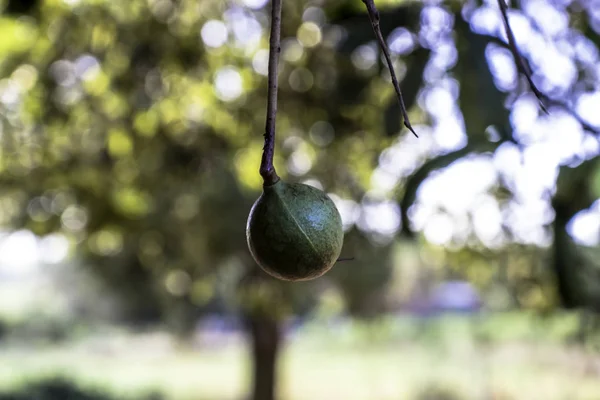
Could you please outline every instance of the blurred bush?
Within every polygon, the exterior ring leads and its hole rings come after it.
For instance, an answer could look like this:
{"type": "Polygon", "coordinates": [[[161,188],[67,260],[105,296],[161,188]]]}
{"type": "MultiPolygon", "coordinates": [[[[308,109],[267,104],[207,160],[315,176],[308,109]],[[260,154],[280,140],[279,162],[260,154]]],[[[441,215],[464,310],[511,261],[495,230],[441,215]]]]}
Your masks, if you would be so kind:
{"type": "MultiPolygon", "coordinates": [[[[101,393],[95,389],[82,388],[74,383],[62,378],[53,378],[28,385],[20,390],[10,393],[0,393],[0,400],[117,400],[117,397],[113,397],[107,394],[101,393]]],[[[155,393],[144,396],[136,396],[136,400],[160,400],[164,398],[160,395],[155,393]]]]}
{"type": "Polygon", "coordinates": [[[434,385],[430,385],[423,389],[415,398],[415,400],[462,400],[465,398],[458,394],[453,390],[446,388],[434,385]]]}
{"type": "Polygon", "coordinates": [[[72,338],[76,330],[78,323],[71,318],[38,312],[33,312],[21,316],[18,318],[8,318],[0,320],[0,339],[4,339],[8,340],[17,339],[20,341],[52,343],[57,344],[72,338]]]}

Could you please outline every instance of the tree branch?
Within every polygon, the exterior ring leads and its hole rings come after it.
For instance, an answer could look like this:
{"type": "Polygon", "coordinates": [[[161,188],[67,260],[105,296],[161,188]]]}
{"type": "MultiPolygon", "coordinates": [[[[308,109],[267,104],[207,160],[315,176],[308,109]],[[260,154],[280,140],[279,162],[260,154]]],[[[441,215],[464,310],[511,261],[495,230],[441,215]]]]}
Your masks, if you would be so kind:
{"type": "Polygon", "coordinates": [[[277,106],[278,76],[278,63],[280,50],[281,12],[282,9],[281,0],[272,0],[271,24],[268,69],[268,90],[267,111],[263,153],[259,172],[266,187],[277,182],[279,178],[273,165],[274,148],[275,144],[277,106]]]}
{"type": "Polygon", "coordinates": [[[531,77],[531,70],[530,70],[517,49],[515,37],[509,24],[507,12],[508,10],[506,3],[502,0],[498,0],[499,5],[508,40],[508,47],[512,54],[519,71],[526,77],[531,88],[540,103],[542,110],[547,114],[549,114],[544,101],[550,106],[561,107],[580,123],[584,130],[592,133],[597,136],[600,136],[600,130],[587,122],[574,110],[564,101],[553,99],[541,92],[534,84],[531,77]]]}
{"type": "Polygon", "coordinates": [[[532,74],[518,50],[515,37],[508,20],[508,8],[504,0],[498,0],[498,2],[502,17],[508,41],[508,44],[516,65],[521,74],[525,76],[531,89],[539,101],[541,108],[546,114],[548,112],[544,104],[544,96],[534,83],[532,79],[532,74]]]}
{"type": "Polygon", "coordinates": [[[395,74],[389,50],[380,29],[380,20],[379,13],[374,3],[374,0],[362,0],[366,6],[371,24],[387,63],[400,106],[402,115],[404,120],[404,125],[417,137],[418,137],[410,122],[400,87],[395,74]]]}

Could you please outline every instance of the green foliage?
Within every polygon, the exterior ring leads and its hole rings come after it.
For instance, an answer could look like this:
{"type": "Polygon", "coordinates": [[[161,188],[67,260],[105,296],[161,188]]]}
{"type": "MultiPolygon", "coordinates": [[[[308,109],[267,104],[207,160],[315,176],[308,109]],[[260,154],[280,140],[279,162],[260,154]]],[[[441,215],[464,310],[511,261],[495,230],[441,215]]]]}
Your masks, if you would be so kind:
{"type": "MultiPolygon", "coordinates": [[[[74,243],[83,265],[103,280],[106,292],[121,298],[124,318],[145,321],[178,319],[187,322],[222,299],[231,308],[242,278],[256,265],[247,252],[243,222],[262,187],[258,171],[264,126],[266,78],[257,66],[267,45],[265,9],[252,10],[214,1],[149,2],[145,0],[64,2],[56,1],[4,2],[5,13],[0,20],[0,86],[18,99],[0,106],[2,152],[0,156],[0,222],[7,228],[27,228],[40,235],[61,231],[74,243]],[[211,47],[198,36],[208,21],[224,23],[229,31],[223,46],[211,47]],[[217,90],[217,77],[224,71],[234,72],[240,83],[240,95],[229,99],[217,90]],[[233,25],[236,19],[261,26],[255,42],[242,42],[233,25]]],[[[319,7],[302,2],[285,1],[280,79],[276,166],[286,181],[318,180],[325,191],[360,203],[371,186],[373,172],[382,153],[402,131],[397,102],[385,67],[376,51],[372,65],[359,67],[355,56],[374,43],[373,31],[359,1],[324,1],[319,7]],[[313,6],[328,23],[321,25],[311,22],[307,8],[313,6]]],[[[451,32],[457,49],[456,63],[443,73],[459,83],[458,104],[467,134],[466,147],[424,160],[393,188],[401,211],[404,234],[415,236],[408,217],[422,183],[434,173],[473,153],[493,152],[506,141],[514,141],[508,108],[512,97],[498,88],[485,55],[491,50],[507,50],[503,40],[474,32],[457,3],[441,5],[448,16],[439,26],[451,32]],[[491,127],[499,133],[499,138],[487,137],[491,127]]],[[[407,105],[416,122],[431,123],[421,104],[421,93],[435,83],[423,77],[433,63],[434,46],[416,37],[424,22],[424,4],[389,1],[381,3],[381,29],[386,38],[400,27],[415,35],[411,50],[394,56],[407,105]]],[[[353,314],[380,308],[369,305],[391,277],[389,249],[373,246],[367,234],[351,231],[345,251],[356,257],[327,278],[338,284],[353,314]]],[[[572,203],[570,218],[598,197],[594,161],[586,161],[570,172],[586,175],[581,180],[561,171],[556,195],[572,203]],[[572,196],[581,189],[571,185],[577,179],[591,196],[572,196]]],[[[304,291],[314,291],[313,285],[288,291],[289,308],[309,308],[304,291]]],[[[594,42],[598,37],[583,14],[572,10],[573,24],[594,42]]],[[[273,282],[272,292],[279,292],[283,286],[273,282]]],[[[191,330],[191,321],[180,329],[191,330]]]]}
{"type": "MultiPolygon", "coordinates": [[[[58,1],[40,2],[26,11],[31,19],[3,18],[0,28],[4,31],[0,45],[3,58],[0,74],[18,86],[22,102],[12,110],[2,109],[3,127],[0,181],[3,225],[14,228],[25,227],[40,235],[61,231],[74,243],[84,265],[104,282],[103,291],[121,300],[120,315],[124,320],[150,321],[178,319],[192,323],[196,314],[219,298],[232,299],[236,286],[232,282],[254,267],[245,242],[244,221],[260,189],[258,170],[264,125],[265,78],[251,69],[253,54],[267,43],[264,33],[253,52],[239,51],[232,38],[228,45],[214,50],[199,41],[198,33],[207,21],[221,18],[225,6],[215,1],[183,1],[166,10],[141,0],[120,3],[101,1],[69,4],[58,1]],[[226,66],[237,70],[242,80],[243,93],[235,100],[222,100],[214,87],[217,72],[226,66]]],[[[284,178],[288,174],[284,164],[299,151],[311,155],[312,171],[290,179],[318,178],[327,190],[346,188],[343,177],[356,170],[362,182],[368,181],[378,151],[385,146],[374,134],[357,141],[353,133],[366,130],[382,120],[377,104],[368,112],[357,113],[373,95],[372,76],[359,77],[348,56],[327,45],[304,47],[299,58],[285,57],[290,48],[283,48],[278,141],[275,163],[284,178]],[[290,84],[292,77],[307,71],[315,84],[304,93],[290,84]],[[290,137],[300,145],[282,146],[290,137]],[[345,107],[331,99],[351,100],[345,107]]],[[[301,26],[304,4],[285,2],[284,38],[293,39],[301,26]]],[[[248,14],[264,24],[261,10],[248,14]]],[[[366,24],[361,41],[371,35],[370,26],[366,24]]],[[[393,28],[393,18],[386,18],[386,32],[393,28]]]]}

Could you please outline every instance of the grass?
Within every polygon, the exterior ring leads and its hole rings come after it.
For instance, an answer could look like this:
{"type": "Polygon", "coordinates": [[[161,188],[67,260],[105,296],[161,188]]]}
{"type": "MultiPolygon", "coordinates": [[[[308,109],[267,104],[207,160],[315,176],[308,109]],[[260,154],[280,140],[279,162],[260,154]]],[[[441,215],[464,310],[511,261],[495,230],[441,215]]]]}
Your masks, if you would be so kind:
{"type": "MultiPolygon", "coordinates": [[[[280,360],[280,391],[283,400],[326,400],[331,399],[362,400],[413,399],[427,388],[436,387],[457,393],[456,399],[551,400],[600,400],[600,359],[581,348],[562,344],[560,332],[567,332],[568,318],[541,327],[526,316],[518,314],[473,321],[457,317],[443,319],[419,330],[413,321],[406,319],[389,319],[374,326],[356,324],[335,327],[313,324],[288,341],[280,360]],[[473,340],[476,332],[485,342],[473,340]]],[[[133,335],[117,331],[108,331],[57,346],[35,345],[29,342],[0,347],[0,389],[13,388],[42,377],[62,375],[86,386],[99,387],[121,398],[135,399],[141,393],[156,391],[173,400],[243,399],[249,383],[249,355],[243,338],[239,337],[208,343],[200,341],[192,346],[177,346],[164,334],[133,335]]]]}

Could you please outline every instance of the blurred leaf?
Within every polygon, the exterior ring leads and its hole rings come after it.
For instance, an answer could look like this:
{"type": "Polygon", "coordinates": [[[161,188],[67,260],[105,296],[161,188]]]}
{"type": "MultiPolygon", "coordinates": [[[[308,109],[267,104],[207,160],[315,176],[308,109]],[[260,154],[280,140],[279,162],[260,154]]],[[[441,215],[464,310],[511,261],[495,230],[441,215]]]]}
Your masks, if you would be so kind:
{"type": "Polygon", "coordinates": [[[18,20],[0,17],[0,56],[4,57],[18,53],[24,53],[28,51],[35,42],[37,34],[37,27],[26,20],[18,20]]]}
{"type": "Polygon", "coordinates": [[[152,203],[151,198],[145,193],[133,188],[123,188],[114,192],[113,196],[115,208],[124,214],[125,216],[135,218],[140,218],[146,215],[151,211],[152,203]]]}

